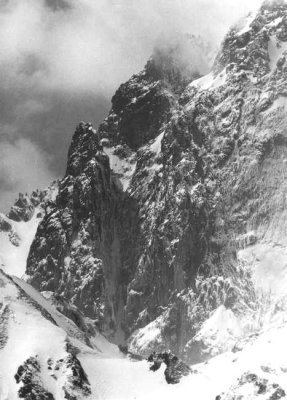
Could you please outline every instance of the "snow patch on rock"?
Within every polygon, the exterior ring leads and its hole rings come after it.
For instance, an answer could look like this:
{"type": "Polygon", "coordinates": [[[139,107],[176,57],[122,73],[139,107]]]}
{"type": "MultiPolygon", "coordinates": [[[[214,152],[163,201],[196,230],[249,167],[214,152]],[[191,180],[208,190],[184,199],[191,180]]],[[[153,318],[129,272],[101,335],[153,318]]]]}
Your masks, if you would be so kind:
{"type": "Polygon", "coordinates": [[[162,328],[164,324],[164,317],[160,316],[155,320],[151,322],[143,328],[140,329],[133,333],[129,341],[129,349],[132,353],[149,355],[154,349],[156,349],[163,344],[162,328]]]}
{"type": "Polygon", "coordinates": [[[6,217],[6,219],[11,226],[14,233],[19,239],[19,245],[15,246],[11,241],[7,232],[0,231],[0,260],[1,268],[7,273],[21,277],[25,274],[26,262],[30,248],[32,242],[35,236],[37,229],[38,225],[41,220],[37,215],[39,210],[36,208],[34,215],[31,220],[27,222],[23,221],[18,222],[11,220],[6,217]]]}
{"type": "Polygon", "coordinates": [[[251,12],[253,13],[249,13],[245,18],[241,19],[237,25],[236,28],[240,30],[237,32],[237,36],[240,36],[245,33],[249,31],[250,29],[250,25],[251,23],[254,19],[256,15],[256,12],[251,12]]]}
{"type": "Polygon", "coordinates": [[[275,38],[277,37],[273,35],[272,37],[271,35],[268,45],[268,51],[270,60],[269,64],[271,72],[272,70],[273,72],[276,67],[277,62],[281,56],[286,54],[287,48],[287,42],[280,42],[275,38]]]}
{"type": "Polygon", "coordinates": [[[226,308],[225,306],[221,305],[214,312],[209,319],[204,322],[200,330],[193,340],[197,341],[201,341],[204,343],[204,347],[208,348],[209,352],[211,349],[211,355],[213,356],[225,351],[229,350],[233,347],[237,339],[242,336],[243,330],[240,321],[231,310],[226,308]]]}
{"type": "Polygon", "coordinates": [[[159,134],[150,146],[150,150],[157,155],[159,155],[161,151],[161,145],[163,137],[165,132],[164,131],[159,134]]]}
{"type": "Polygon", "coordinates": [[[121,158],[117,155],[114,153],[115,149],[111,147],[104,147],[105,154],[106,153],[109,157],[110,163],[110,167],[113,171],[119,178],[125,192],[128,188],[131,180],[136,168],[136,163],[134,160],[133,156],[126,158],[121,158]]]}
{"type": "Polygon", "coordinates": [[[197,88],[200,91],[211,89],[215,89],[225,84],[227,79],[226,68],[217,75],[214,75],[214,72],[212,71],[208,74],[196,80],[192,81],[192,82],[189,86],[190,88],[193,87],[197,88]]]}

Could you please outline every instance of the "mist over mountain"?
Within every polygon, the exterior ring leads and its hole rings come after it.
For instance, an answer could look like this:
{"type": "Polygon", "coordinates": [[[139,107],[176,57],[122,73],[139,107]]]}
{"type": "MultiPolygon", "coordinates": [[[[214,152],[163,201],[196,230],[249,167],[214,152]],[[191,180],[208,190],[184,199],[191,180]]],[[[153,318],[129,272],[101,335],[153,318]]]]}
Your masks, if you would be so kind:
{"type": "Polygon", "coordinates": [[[213,46],[217,48],[230,24],[257,5],[260,1],[223,1],[201,0],[157,1],[147,0],[119,2],[110,0],[101,0],[96,2],[89,0],[46,1],[20,0],[1,1],[0,8],[0,83],[1,87],[0,138],[3,149],[0,164],[1,172],[1,208],[7,210],[20,191],[31,191],[34,187],[44,188],[53,179],[62,175],[65,168],[65,159],[64,155],[71,139],[71,132],[80,120],[90,121],[97,127],[109,110],[111,96],[119,85],[142,68],[158,42],[170,43],[177,35],[188,33],[200,35],[213,46]],[[31,158],[38,160],[36,165],[30,162],[31,158]],[[14,159],[22,159],[21,163],[13,163],[14,159]],[[28,173],[21,176],[24,168],[28,173]]]}

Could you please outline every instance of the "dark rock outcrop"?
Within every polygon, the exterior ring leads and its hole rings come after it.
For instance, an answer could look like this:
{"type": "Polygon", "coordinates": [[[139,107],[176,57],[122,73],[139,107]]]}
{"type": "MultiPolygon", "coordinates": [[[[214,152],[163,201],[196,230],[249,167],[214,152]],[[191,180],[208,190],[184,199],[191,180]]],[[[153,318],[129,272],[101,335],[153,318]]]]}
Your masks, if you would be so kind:
{"type": "MultiPolygon", "coordinates": [[[[10,314],[10,310],[8,305],[0,302],[0,349],[4,348],[8,340],[8,323],[10,314]]],[[[1,290],[1,285],[2,283],[0,278],[0,280],[0,288],[1,290]]]]}
{"type": "Polygon", "coordinates": [[[260,377],[254,373],[246,372],[238,379],[237,383],[230,387],[229,391],[220,395],[216,396],[216,400],[229,400],[237,398],[242,392],[242,390],[245,386],[245,395],[248,396],[250,391],[251,398],[258,398],[262,395],[269,400],[281,399],[286,397],[286,393],[279,384],[275,383],[271,383],[268,379],[260,377]]]}
{"type": "Polygon", "coordinates": [[[20,193],[18,198],[7,215],[10,219],[18,222],[23,221],[27,222],[31,219],[34,213],[36,207],[43,203],[44,199],[47,194],[48,190],[44,191],[36,190],[30,195],[20,193]]]}
{"type": "Polygon", "coordinates": [[[166,366],[165,373],[165,378],[168,384],[175,384],[179,383],[182,377],[188,375],[193,371],[185,363],[178,359],[179,358],[170,352],[158,353],[153,352],[148,358],[148,362],[152,363],[150,370],[156,372],[160,367],[163,362],[166,366]]]}
{"type": "Polygon", "coordinates": [[[133,252],[123,253],[122,242],[130,239],[133,234],[133,227],[136,223],[136,219],[132,218],[134,213],[132,202],[126,199],[110,169],[108,156],[98,148],[98,138],[90,124],[81,123],[76,131],[69,151],[66,177],[60,182],[58,195],[55,204],[47,212],[38,230],[36,238],[31,247],[27,265],[27,272],[31,277],[31,283],[42,291],[44,290],[53,291],[70,301],[83,311],[85,315],[94,319],[98,327],[106,332],[120,330],[120,320],[117,316],[121,309],[126,282],[125,259],[133,260],[133,252]]]}
{"type": "Polygon", "coordinates": [[[75,355],[69,354],[66,358],[56,361],[54,368],[56,371],[67,370],[69,371],[66,381],[63,387],[64,395],[65,399],[70,400],[76,400],[80,398],[85,398],[91,394],[90,384],[88,380],[87,376],[80,362],[75,355]]]}
{"type": "Polygon", "coordinates": [[[41,374],[45,373],[51,376],[56,383],[60,377],[62,386],[60,390],[63,390],[64,398],[68,400],[76,400],[88,397],[91,393],[90,384],[86,374],[80,362],[74,354],[68,353],[66,357],[58,360],[54,362],[50,357],[47,361],[47,365],[41,366],[37,356],[28,358],[18,369],[15,378],[17,384],[22,384],[18,392],[20,398],[23,398],[27,400],[54,400],[53,395],[44,388],[44,385],[41,379],[41,374]]]}
{"type": "MultiPolygon", "coordinates": [[[[177,103],[179,97],[188,83],[200,76],[200,72],[197,67],[193,63],[193,58],[187,56],[191,48],[198,44],[193,36],[190,37],[186,36],[178,43],[172,46],[157,47],[154,52],[153,56],[149,59],[143,71],[135,75],[128,81],[119,87],[112,99],[112,108],[110,114],[100,126],[99,131],[100,136],[109,138],[112,144],[117,144],[122,143],[128,145],[132,150],[136,150],[149,141],[157,136],[163,124],[168,122],[172,116],[172,112],[177,103]]],[[[207,69],[207,61],[204,60],[203,47],[201,47],[201,73],[207,69]]]]}
{"type": "Polygon", "coordinates": [[[19,367],[15,376],[16,384],[23,383],[18,392],[19,398],[22,398],[26,400],[54,400],[53,395],[44,388],[39,376],[40,376],[41,367],[36,357],[30,357],[19,367]]]}
{"type": "Polygon", "coordinates": [[[2,214],[2,216],[0,213],[0,232],[4,232],[9,234],[8,235],[10,241],[14,246],[18,247],[20,243],[20,238],[16,231],[14,230],[12,225],[8,218],[2,214]]]}

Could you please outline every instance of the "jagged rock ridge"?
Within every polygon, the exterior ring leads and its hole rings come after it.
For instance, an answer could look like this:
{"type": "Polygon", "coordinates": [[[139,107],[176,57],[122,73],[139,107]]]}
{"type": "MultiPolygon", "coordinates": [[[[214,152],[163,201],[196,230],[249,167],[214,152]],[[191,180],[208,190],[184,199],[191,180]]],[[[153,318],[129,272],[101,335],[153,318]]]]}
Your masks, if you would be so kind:
{"type": "MultiPolygon", "coordinates": [[[[27,272],[33,285],[41,290],[52,291],[70,301],[95,321],[98,327],[116,341],[127,340],[132,351],[147,355],[152,350],[162,351],[167,348],[193,362],[209,357],[211,351],[221,351],[231,344],[235,345],[236,337],[247,329],[240,316],[249,315],[249,323],[262,305],[258,294],[265,291],[263,253],[282,258],[286,249],[286,214],[285,207],[286,185],[286,75],[287,5],[283,0],[274,3],[265,2],[255,16],[250,16],[243,27],[233,27],[226,36],[211,72],[203,77],[181,75],[168,57],[151,58],[143,71],[121,86],[113,97],[111,112],[96,133],[89,124],[80,124],[76,131],[69,151],[67,172],[60,184],[59,193],[55,202],[47,211],[32,245],[27,264],[27,272]],[[215,336],[209,318],[225,318],[234,322],[231,329],[227,325],[223,338],[217,331],[215,336]]],[[[274,294],[284,296],[277,280],[274,294]]],[[[285,263],[279,263],[280,273],[285,263]]]]}
{"type": "Polygon", "coordinates": [[[69,299],[88,316],[94,319],[98,327],[107,332],[116,330],[120,332],[121,328],[117,315],[120,311],[122,292],[126,281],[124,267],[124,260],[133,256],[123,253],[123,241],[127,241],[132,233],[133,216],[132,211],[132,202],[125,196],[110,169],[108,156],[101,150],[95,133],[90,124],[81,123],[76,130],[69,153],[67,170],[65,178],[60,182],[58,195],[55,203],[50,207],[38,229],[36,238],[32,245],[28,260],[27,273],[34,276],[31,280],[33,285],[45,291],[55,291],[65,299],[69,299]],[[122,210],[129,209],[129,214],[126,219],[122,210]],[[38,263],[39,255],[43,260],[38,263]],[[37,271],[33,270],[37,263],[37,271]],[[123,238],[123,231],[127,232],[123,238]]]}

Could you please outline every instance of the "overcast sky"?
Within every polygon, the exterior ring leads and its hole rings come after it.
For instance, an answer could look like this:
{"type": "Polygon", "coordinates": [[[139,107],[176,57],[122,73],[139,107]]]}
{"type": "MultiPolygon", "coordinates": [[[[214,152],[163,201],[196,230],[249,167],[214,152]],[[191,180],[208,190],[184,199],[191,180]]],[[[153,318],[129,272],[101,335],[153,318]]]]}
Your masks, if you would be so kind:
{"type": "Polygon", "coordinates": [[[45,188],[53,178],[63,176],[68,148],[76,124],[82,120],[91,121],[96,127],[106,115],[110,106],[110,98],[118,86],[133,74],[141,70],[158,40],[163,37],[169,42],[177,32],[200,34],[214,46],[218,46],[230,25],[250,11],[260,5],[261,0],[0,0],[0,205],[0,210],[5,212],[17,196],[18,192],[29,192],[35,188],[45,188]]]}

